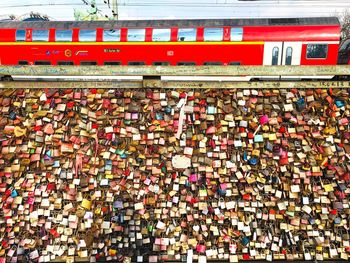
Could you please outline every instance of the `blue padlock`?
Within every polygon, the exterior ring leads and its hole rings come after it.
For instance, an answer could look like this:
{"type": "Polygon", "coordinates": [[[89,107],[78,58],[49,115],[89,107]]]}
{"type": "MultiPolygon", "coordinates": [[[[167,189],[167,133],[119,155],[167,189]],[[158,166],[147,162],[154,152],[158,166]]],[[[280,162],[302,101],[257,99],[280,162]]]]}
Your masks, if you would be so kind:
{"type": "Polygon", "coordinates": [[[14,198],[18,196],[18,194],[16,190],[13,190],[11,193],[11,197],[14,198]]]}
{"type": "Polygon", "coordinates": [[[248,160],[248,156],[246,152],[244,152],[243,155],[243,160],[246,161],[248,160]]]}
{"type": "Polygon", "coordinates": [[[47,150],[49,151],[46,151],[46,155],[49,157],[52,157],[51,150],[47,150]]]}
{"type": "Polygon", "coordinates": [[[246,246],[250,241],[248,237],[243,237],[241,242],[243,246],[246,246]]]}
{"type": "Polygon", "coordinates": [[[112,161],[110,160],[106,160],[105,169],[108,170],[112,170],[112,161]]]}
{"type": "Polygon", "coordinates": [[[212,106],[208,106],[207,110],[207,114],[215,114],[216,112],[216,107],[212,106]]]}
{"type": "Polygon", "coordinates": [[[225,196],[226,194],[226,190],[219,188],[217,191],[220,196],[225,196]]]}
{"type": "Polygon", "coordinates": [[[274,184],[278,183],[278,177],[274,176],[272,176],[271,179],[272,183],[274,184]]]}
{"type": "Polygon", "coordinates": [[[11,120],[15,120],[17,117],[16,113],[12,111],[11,113],[10,111],[9,117],[11,120]]]}
{"type": "Polygon", "coordinates": [[[256,157],[251,157],[248,161],[249,164],[254,166],[257,165],[258,161],[258,158],[256,157]]]}
{"type": "Polygon", "coordinates": [[[163,119],[163,114],[159,112],[157,112],[155,118],[156,116],[156,120],[163,120],[164,118],[163,119]]]}
{"type": "Polygon", "coordinates": [[[164,110],[166,114],[170,114],[172,110],[172,108],[168,106],[167,107],[166,106],[164,110]]]}
{"type": "Polygon", "coordinates": [[[315,224],[315,219],[311,217],[309,218],[309,222],[311,225],[315,224]]]}
{"type": "Polygon", "coordinates": [[[296,107],[298,111],[302,111],[305,107],[305,99],[303,98],[299,98],[296,103],[296,107]]]}
{"type": "Polygon", "coordinates": [[[266,150],[270,151],[271,153],[273,150],[273,145],[269,142],[267,142],[265,146],[266,150]]]}
{"type": "Polygon", "coordinates": [[[334,217],[334,224],[340,224],[341,222],[341,218],[340,217],[336,217],[335,219],[334,217]]]}
{"type": "Polygon", "coordinates": [[[341,100],[337,98],[336,100],[335,98],[335,105],[339,108],[343,107],[344,106],[345,106],[344,102],[341,100]]]}
{"type": "Polygon", "coordinates": [[[60,166],[60,161],[59,160],[55,160],[53,166],[51,167],[55,168],[59,168],[61,165],[60,166]]]}

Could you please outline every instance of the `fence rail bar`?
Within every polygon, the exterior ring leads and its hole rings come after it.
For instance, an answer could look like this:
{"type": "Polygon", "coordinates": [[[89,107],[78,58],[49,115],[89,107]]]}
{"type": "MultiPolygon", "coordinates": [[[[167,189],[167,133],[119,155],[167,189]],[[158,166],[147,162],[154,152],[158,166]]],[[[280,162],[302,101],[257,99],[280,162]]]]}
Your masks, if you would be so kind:
{"type": "Polygon", "coordinates": [[[20,75],[43,76],[132,76],[136,75],[141,76],[227,76],[311,76],[344,75],[350,75],[350,67],[346,65],[340,66],[0,66],[0,75],[20,75]]]}
{"type": "Polygon", "coordinates": [[[71,89],[88,89],[92,88],[105,89],[136,89],[144,88],[185,89],[244,89],[248,88],[255,89],[269,89],[308,88],[350,88],[350,81],[270,81],[248,82],[237,82],[229,81],[231,82],[207,81],[157,81],[147,80],[143,81],[125,81],[121,82],[101,81],[88,81],[48,82],[35,81],[24,82],[20,81],[0,82],[0,89],[41,89],[48,88],[71,89]]]}

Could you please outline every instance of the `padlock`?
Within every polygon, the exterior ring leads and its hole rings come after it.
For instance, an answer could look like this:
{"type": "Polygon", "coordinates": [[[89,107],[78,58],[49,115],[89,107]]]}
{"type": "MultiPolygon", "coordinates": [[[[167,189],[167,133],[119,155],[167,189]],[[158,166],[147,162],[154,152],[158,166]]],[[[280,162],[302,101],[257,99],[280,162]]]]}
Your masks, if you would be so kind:
{"type": "Polygon", "coordinates": [[[82,207],[87,210],[90,210],[92,205],[92,201],[84,198],[81,203],[81,207],[82,207]]]}

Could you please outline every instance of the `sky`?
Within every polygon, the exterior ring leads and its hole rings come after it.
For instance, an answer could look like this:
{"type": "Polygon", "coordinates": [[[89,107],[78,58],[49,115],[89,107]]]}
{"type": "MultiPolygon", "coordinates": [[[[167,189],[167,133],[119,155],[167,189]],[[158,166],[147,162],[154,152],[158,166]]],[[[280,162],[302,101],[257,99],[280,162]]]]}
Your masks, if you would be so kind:
{"type": "MultiPolygon", "coordinates": [[[[267,17],[289,17],[322,16],[330,16],[342,12],[346,9],[350,9],[350,0],[329,1],[323,0],[263,0],[250,2],[235,0],[118,0],[119,19],[163,19],[218,18],[244,18],[267,17]]],[[[74,20],[74,9],[85,10],[90,8],[82,2],[92,2],[90,0],[0,0],[0,20],[10,15],[22,16],[32,11],[47,15],[53,20],[74,20]]],[[[96,0],[100,12],[104,15],[112,16],[111,11],[104,2],[105,0],[96,0]]]]}

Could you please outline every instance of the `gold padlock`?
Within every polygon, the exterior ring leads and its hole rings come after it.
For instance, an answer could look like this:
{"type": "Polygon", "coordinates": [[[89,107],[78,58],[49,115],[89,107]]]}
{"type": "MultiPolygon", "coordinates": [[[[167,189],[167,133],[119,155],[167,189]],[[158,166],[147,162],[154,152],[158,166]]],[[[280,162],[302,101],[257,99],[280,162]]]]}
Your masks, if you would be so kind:
{"type": "Polygon", "coordinates": [[[88,210],[90,210],[92,205],[92,201],[84,198],[82,201],[81,206],[82,207],[88,210]]]}

